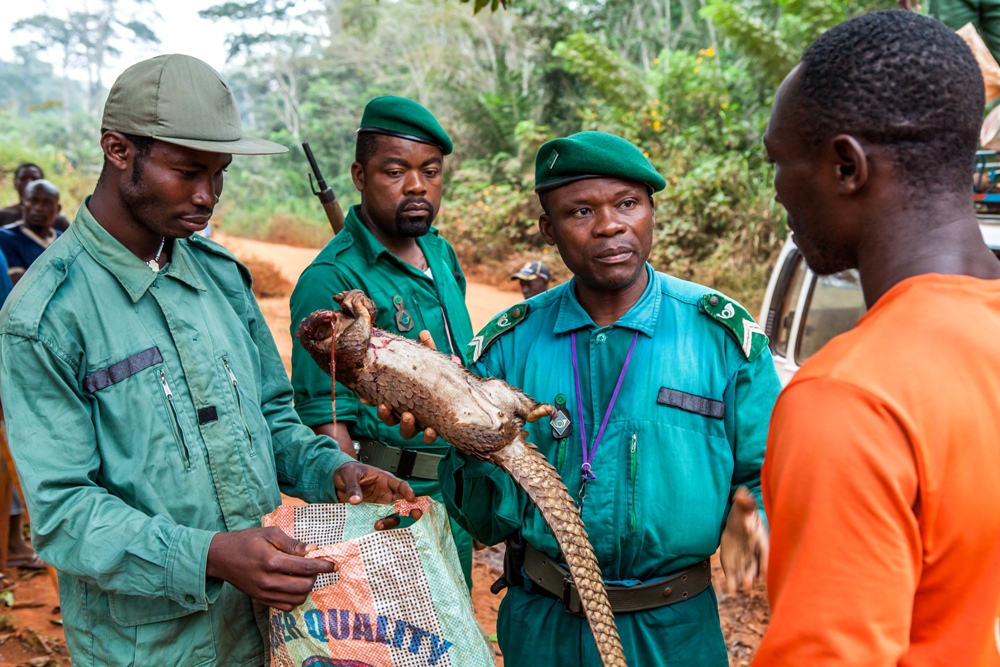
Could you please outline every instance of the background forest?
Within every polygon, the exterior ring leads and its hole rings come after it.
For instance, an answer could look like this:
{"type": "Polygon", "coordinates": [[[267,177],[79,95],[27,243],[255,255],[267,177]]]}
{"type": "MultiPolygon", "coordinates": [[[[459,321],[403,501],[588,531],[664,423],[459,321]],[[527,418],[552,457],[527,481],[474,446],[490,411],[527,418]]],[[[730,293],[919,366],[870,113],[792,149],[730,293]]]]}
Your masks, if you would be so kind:
{"type": "MultiPolygon", "coordinates": [[[[213,5],[207,0],[202,15],[217,21],[230,53],[224,73],[240,100],[245,131],[283,143],[292,149],[284,156],[239,159],[229,173],[215,225],[232,234],[318,247],[330,238],[327,222],[306,181],[307,164],[299,144],[308,140],[343,206],[358,202],[349,174],[358,122],[366,100],[381,94],[404,95],[430,107],[455,140],[456,150],[446,163],[445,202],[437,224],[476,279],[502,283],[519,260],[548,257],[560,278],[566,271],[537,235],[538,204],[533,194],[533,154],[546,139],[583,130],[602,130],[623,135],[641,147],[669,184],[656,198],[656,238],[651,260],[657,268],[711,285],[757,308],[774,255],[784,232],[761,142],[775,88],[809,43],[824,30],[855,13],[895,5],[889,0],[512,0],[493,12],[490,0],[256,0],[213,5]]],[[[89,10],[61,16],[40,15],[16,23],[12,39],[21,44],[14,62],[0,62],[0,187],[9,194],[12,168],[26,158],[40,163],[64,190],[64,208],[70,218],[100,171],[99,116],[108,83],[103,80],[122,40],[156,42],[157,17],[153,0],[100,0],[89,10]],[[87,73],[86,81],[67,77],[70,66],[87,73]]]]}

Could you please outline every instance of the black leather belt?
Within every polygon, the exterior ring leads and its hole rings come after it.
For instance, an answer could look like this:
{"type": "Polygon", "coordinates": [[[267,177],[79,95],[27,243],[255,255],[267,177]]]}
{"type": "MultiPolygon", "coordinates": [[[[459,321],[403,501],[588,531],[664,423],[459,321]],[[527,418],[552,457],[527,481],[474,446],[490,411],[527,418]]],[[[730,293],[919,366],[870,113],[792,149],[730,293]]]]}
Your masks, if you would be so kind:
{"type": "MultiPolygon", "coordinates": [[[[667,606],[688,600],[702,592],[711,585],[711,562],[707,559],[699,563],[659,581],[630,587],[624,586],[606,585],[609,600],[614,613],[629,613],[667,606]]],[[[562,601],[564,610],[572,614],[584,616],[575,583],[567,569],[530,545],[526,544],[523,566],[523,570],[528,579],[542,592],[562,601]]]]}

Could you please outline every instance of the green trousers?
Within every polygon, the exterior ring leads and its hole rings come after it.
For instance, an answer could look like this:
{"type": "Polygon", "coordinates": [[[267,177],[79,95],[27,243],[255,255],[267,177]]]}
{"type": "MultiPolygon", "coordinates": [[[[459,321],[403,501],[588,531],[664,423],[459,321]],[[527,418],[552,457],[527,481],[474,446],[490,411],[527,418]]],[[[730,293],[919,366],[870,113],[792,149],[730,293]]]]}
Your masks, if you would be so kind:
{"type": "MultiPolygon", "coordinates": [[[[710,586],[706,591],[682,603],[642,612],[617,614],[615,618],[628,664],[644,667],[729,667],[728,654],[721,630],[716,596],[710,586]]],[[[511,587],[500,605],[497,623],[499,644],[506,667],[602,667],[595,644],[586,619],[565,612],[560,601],[517,587],[511,587]]]]}
{"type": "MultiPolygon", "coordinates": [[[[465,579],[470,591],[472,587],[472,562],[473,538],[453,520],[449,518],[452,533],[465,579]]],[[[440,483],[436,480],[430,480],[405,477],[405,481],[412,487],[417,496],[426,495],[443,504],[440,483]]]]}

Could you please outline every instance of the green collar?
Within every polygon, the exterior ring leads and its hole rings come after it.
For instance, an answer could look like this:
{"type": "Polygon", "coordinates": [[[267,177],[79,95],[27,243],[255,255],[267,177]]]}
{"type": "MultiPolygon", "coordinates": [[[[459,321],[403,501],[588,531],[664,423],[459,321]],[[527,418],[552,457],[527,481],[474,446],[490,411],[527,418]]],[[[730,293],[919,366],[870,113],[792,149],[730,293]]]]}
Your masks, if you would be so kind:
{"type": "Polygon", "coordinates": [[[355,205],[350,207],[344,221],[345,230],[350,232],[354,245],[358,247],[363,254],[366,261],[371,265],[383,253],[389,252],[374,236],[360,218],[360,205],[355,205]]]}
{"type": "MultiPolygon", "coordinates": [[[[409,268],[417,274],[424,275],[415,268],[401,261],[389,251],[385,247],[371,232],[360,218],[360,205],[355,205],[350,208],[344,222],[345,229],[350,232],[354,243],[360,249],[368,263],[372,264],[383,254],[409,268]]],[[[431,234],[438,235],[438,230],[432,226],[427,234],[416,239],[418,244],[430,264],[431,258],[426,243],[431,234]]]]}
{"type": "MultiPolygon", "coordinates": [[[[640,298],[613,326],[626,328],[641,332],[647,336],[652,337],[655,331],[661,295],[656,274],[648,263],[645,266],[648,278],[648,284],[640,298]]],[[[576,297],[575,288],[575,276],[567,285],[562,293],[559,311],[553,332],[560,334],[583,328],[597,328],[591,317],[583,308],[576,297]]]]}
{"type": "Polygon", "coordinates": [[[125,289],[133,303],[137,303],[154,282],[158,275],[170,276],[200,291],[206,291],[205,285],[199,277],[197,268],[191,257],[191,251],[186,240],[179,239],[174,241],[171,253],[171,260],[165,269],[158,274],[150,270],[148,266],[110,234],[94,217],[89,210],[90,195],[79,209],[72,229],[89,255],[115,277],[125,289]]]}

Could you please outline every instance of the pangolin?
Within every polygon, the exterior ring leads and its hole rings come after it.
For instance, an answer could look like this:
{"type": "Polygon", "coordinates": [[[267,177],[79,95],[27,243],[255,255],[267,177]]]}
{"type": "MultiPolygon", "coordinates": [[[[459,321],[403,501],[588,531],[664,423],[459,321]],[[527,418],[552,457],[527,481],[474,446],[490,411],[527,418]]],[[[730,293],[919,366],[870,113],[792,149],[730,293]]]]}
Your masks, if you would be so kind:
{"type": "Polygon", "coordinates": [[[409,410],[422,426],[434,428],[440,436],[463,453],[478,460],[491,461],[512,476],[534,502],[554,534],[571,573],[604,667],[626,667],[625,657],[601,573],[578,510],[555,468],[525,439],[524,422],[552,414],[552,406],[541,404],[499,379],[479,378],[446,356],[423,345],[372,326],[377,312],[374,303],[359,289],[335,295],[340,311],[318,310],[302,320],[295,337],[328,374],[331,370],[331,344],[335,379],[371,403],[387,405],[398,413],[409,410]]]}

